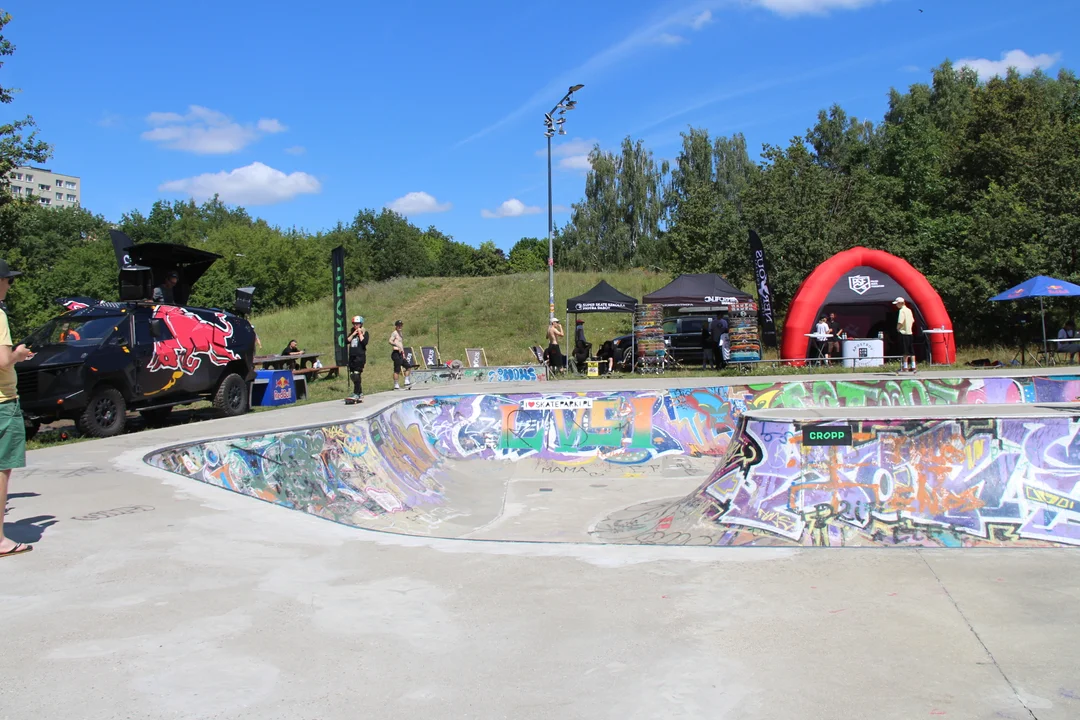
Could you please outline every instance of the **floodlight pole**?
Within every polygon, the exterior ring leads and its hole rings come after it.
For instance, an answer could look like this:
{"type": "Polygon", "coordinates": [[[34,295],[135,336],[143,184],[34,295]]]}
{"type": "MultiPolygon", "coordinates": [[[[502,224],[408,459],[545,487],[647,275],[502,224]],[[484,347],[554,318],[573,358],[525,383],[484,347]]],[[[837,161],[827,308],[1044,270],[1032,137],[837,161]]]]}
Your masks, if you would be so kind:
{"type": "Polygon", "coordinates": [[[571,96],[584,86],[580,84],[570,87],[565,96],[545,116],[545,133],[547,140],[548,221],[548,233],[549,255],[548,259],[549,279],[549,323],[556,319],[555,312],[553,241],[552,171],[552,147],[551,138],[557,133],[566,134],[562,127],[565,122],[563,118],[555,121],[555,114],[561,110],[563,115],[567,110],[574,109],[575,102],[570,101],[571,96]]]}
{"type": "Polygon", "coordinates": [[[549,273],[549,323],[555,316],[554,276],[553,271],[553,219],[552,196],[552,143],[551,134],[547,132],[547,201],[548,219],[547,236],[549,247],[548,269],[549,273]]]}

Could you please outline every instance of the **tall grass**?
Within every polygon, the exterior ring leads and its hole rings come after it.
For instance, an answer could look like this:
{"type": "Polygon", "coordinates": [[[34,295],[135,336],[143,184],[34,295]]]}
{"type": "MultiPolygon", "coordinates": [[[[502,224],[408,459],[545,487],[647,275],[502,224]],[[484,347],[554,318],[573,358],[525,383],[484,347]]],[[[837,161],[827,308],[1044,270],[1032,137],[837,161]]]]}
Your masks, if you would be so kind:
{"type": "MultiPolygon", "coordinates": [[[[388,341],[396,319],[403,320],[405,343],[419,352],[420,346],[438,346],[443,361],[465,360],[465,347],[483,347],[491,365],[525,364],[532,360],[530,345],[544,345],[548,313],[548,278],[546,272],[475,278],[404,278],[368,284],[347,292],[348,316],[362,315],[371,338],[368,348],[368,362],[364,377],[365,393],[392,388],[392,366],[388,341]]],[[[324,353],[323,365],[333,365],[333,323],[331,298],[251,318],[261,341],[263,354],[277,353],[293,338],[307,351],[324,353]]],[[[627,294],[638,298],[665,285],[671,276],[641,271],[619,273],[558,273],[556,277],[556,315],[563,318],[567,298],[583,294],[602,279],[627,294]]],[[[631,332],[632,320],[630,313],[598,313],[584,316],[587,335],[595,348],[605,339],[631,332]]],[[[346,392],[346,382],[317,381],[312,389],[328,390],[331,385],[334,395],[346,392]]]]}

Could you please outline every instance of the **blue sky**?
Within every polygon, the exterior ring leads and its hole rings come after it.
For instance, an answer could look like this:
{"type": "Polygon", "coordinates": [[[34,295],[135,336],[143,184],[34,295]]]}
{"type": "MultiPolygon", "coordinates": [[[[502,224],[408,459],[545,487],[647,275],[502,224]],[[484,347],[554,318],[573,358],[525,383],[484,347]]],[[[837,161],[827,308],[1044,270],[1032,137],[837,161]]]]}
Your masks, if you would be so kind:
{"type": "Polygon", "coordinates": [[[586,84],[555,148],[554,197],[557,224],[567,221],[565,208],[582,196],[588,146],[616,147],[626,134],[643,138],[659,159],[677,156],[680,132],[690,124],[724,135],[743,131],[755,157],[762,143],[783,144],[813,123],[817,110],[836,102],[856,116],[881,119],[889,89],[928,80],[929,69],[946,58],[970,60],[985,73],[998,71],[1004,56],[1023,69],[1078,67],[1080,4],[1074,0],[733,0],[652,3],[599,0],[582,3],[437,2],[337,3],[226,2],[144,3],[20,2],[6,6],[14,18],[6,33],[18,48],[0,72],[0,82],[23,90],[1,119],[31,113],[56,151],[49,168],[82,177],[84,206],[113,220],[132,208],[146,211],[157,198],[203,197],[214,192],[274,224],[319,230],[350,219],[360,207],[396,207],[422,228],[430,224],[474,246],[489,238],[507,249],[520,237],[546,235],[546,168],[542,117],[573,83],[586,84]]]}

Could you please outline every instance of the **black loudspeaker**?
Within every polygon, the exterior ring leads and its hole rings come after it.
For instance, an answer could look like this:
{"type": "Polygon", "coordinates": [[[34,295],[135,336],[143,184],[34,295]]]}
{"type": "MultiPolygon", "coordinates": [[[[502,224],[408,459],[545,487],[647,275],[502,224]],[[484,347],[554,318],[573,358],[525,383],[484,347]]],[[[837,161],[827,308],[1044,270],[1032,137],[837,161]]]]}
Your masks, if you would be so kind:
{"type": "Polygon", "coordinates": [[[253,296],[256,288],[252,285],[247,287],[237,288],[234,303],[234,313],[242,317],[248,315],[251,311],[253,296]]]}
{"type": "Polygon", "coordinates": [[[128,266],[119,271],[119,295],[121,301],[127,301],[148,300],[152,299],[152,276],[150,267],[138,266],[128,266]]]}

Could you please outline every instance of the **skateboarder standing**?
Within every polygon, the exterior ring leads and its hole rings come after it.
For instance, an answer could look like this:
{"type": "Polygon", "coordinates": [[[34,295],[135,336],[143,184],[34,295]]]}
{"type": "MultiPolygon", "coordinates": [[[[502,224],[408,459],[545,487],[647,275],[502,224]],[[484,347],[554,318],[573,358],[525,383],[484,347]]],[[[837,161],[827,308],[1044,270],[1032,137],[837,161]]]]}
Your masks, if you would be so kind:
{"type": "Polygon", "coordinates": [[[389,343],[393,348],[391,356],[394,366],[393,376],[394,380],[394,389],[397,390],[401,389],[398,382],[399,374],[404,374],[404,382],[406,389],[411,387],[410,371],[404,355],[404,349],[402,331],[403,323],[400,319],[395,322],[395,328],[389,339],[389,343]]]}
{"type": "Polygon", "coordinates": [[[349,371],[353,384],[354,391],[349,400],[350,402],[363,402],[362,376],[366,363],[366,350],[369,340],[369,336],[363,326],[364,320],[363,316],[354,316],[353,321],[353,327],[348,337],[349,347],[349,371]]]}

